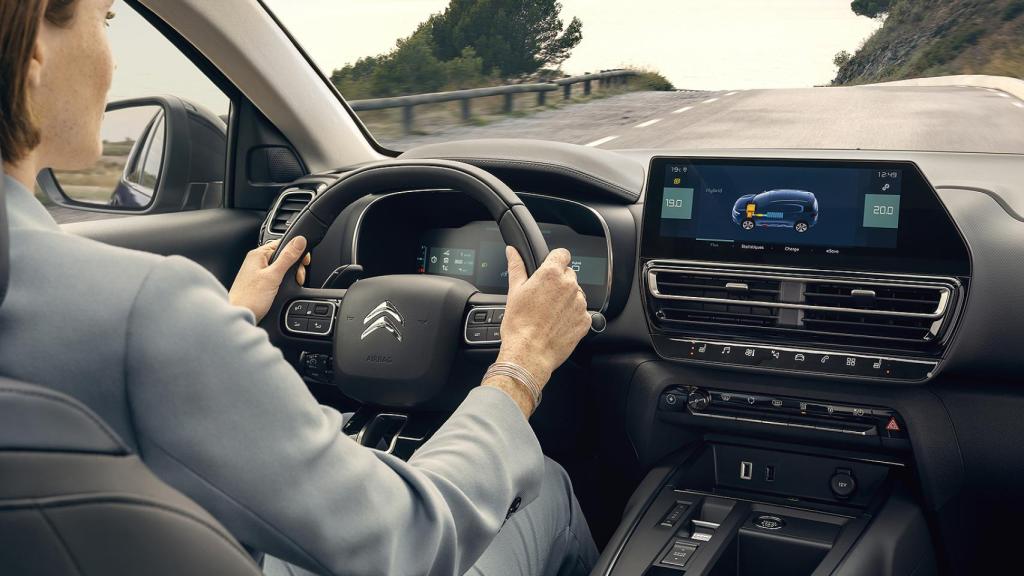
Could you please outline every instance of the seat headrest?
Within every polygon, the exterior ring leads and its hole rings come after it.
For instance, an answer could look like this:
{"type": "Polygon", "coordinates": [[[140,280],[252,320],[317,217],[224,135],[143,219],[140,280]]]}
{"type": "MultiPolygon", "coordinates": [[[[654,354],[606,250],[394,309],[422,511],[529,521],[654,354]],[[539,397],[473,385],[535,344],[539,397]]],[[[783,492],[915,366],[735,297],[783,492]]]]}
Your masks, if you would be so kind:
{"type": "Polygon", "coordinates": [[[123,455],[131,452],[121,440],[95,413],[78,401],[57,391],[0,377],[0,450],[94,453],[112,455],[123,455]]]}
{"type": "Polygon", "coordinates": [[[0,154],[0,305],[1,307],[7,292],[10,272],[10,251],[9,234],[6,210],[6,200],[4,188],[4,178],[2,156],[0,154]]]}

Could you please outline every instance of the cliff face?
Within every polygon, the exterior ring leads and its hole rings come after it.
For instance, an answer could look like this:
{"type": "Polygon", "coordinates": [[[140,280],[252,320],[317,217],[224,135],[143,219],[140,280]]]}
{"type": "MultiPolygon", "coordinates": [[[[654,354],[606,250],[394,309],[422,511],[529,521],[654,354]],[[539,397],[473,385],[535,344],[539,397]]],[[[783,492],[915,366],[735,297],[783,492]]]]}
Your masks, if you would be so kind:
{"type": "Polygon", "coordinates": [[[848,85],[918,77],[957,74],[988,74],[1024,78],[1024,0],[894,0],[881,28],[865,42],[848,63],[839,69],[833,85],[848,85]]]}

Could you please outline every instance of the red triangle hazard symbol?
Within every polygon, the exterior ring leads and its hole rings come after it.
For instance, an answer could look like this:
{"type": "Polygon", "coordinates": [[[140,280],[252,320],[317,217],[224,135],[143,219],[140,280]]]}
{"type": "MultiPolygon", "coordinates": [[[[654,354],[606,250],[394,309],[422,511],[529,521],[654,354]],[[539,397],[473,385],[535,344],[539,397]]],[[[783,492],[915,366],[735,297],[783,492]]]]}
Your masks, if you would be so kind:
{"type": "Polygon", "coordinates": [[[890,417],[888,424],[886,426],[886,430],[892,432],[899,432],[900,430],[899,425],[894,417],[890,417]]]}

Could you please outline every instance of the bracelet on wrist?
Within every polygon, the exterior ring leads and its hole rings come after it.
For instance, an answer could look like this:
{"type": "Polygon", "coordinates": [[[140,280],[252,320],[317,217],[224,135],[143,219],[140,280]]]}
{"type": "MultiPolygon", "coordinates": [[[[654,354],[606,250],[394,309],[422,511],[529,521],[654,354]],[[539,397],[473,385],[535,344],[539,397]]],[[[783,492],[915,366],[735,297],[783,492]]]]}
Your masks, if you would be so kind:
{"type": "Polygon", "coordinates": [[[534,404],[534,410],[540,404],[542,397],[542,389],[532,374],[523,367],[511,362],[496,362],[489,367],[486,372],[483,379],[486,380],[493,376],[503,376],[511,379],[520,384],[526,389],[533,400],[534,404]]]}

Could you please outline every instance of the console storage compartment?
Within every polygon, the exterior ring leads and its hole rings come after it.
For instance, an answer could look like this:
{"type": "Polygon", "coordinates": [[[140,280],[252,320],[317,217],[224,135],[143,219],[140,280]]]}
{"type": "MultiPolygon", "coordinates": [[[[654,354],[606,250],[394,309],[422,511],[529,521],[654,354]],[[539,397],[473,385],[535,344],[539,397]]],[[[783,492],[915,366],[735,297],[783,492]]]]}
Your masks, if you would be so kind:
{"type": "Polygon", "coordinates": [[[645,496],[646,506],[633,514],[628,531],[620,527],[620,539],[610,543],[598,573],[608,576],[810,576],[858,574],[870,561],[875,574],[918,576],[934,573],[934,556],[921,509],[908,498],[902,484],[905,480],[900,464],[834,453],[816,454],[800,453],[800,447],[749,446],[726,438],[713,438],[689,453],[652,494],[645,496]],[[879,546],[880,538],[872,537],[871,524],[877,518],[888,539],[902,539],[901,548],[891,564],[875,562],[883,556],[868,548],[879,546]]]}

